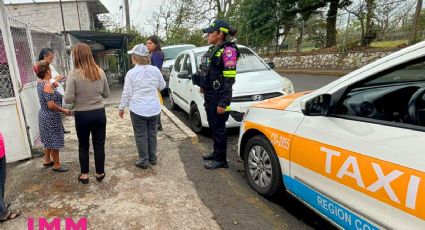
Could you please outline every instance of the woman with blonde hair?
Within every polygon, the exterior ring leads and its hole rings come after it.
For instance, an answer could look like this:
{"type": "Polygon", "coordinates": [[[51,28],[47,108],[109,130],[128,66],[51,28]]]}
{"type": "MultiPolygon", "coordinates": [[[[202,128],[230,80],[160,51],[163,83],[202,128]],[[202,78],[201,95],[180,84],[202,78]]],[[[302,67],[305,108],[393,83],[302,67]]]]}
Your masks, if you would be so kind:
{"type": "Polygon", "coordinates": [[[125,83],[121,101],[119,108],[119,115],[122,119],[124,115],[124,108],[129,107],[139,158],[135,165],[143,169],[148,169],[148,164],[157,165],[157,124],[159,115],[161,111],[161,107],[160,100],[158,96],[158,91],[165,88],[166,84],[160,71],[157,67],[150,65],[150,61],[149,52],[146,46],[142,44],[138,44],[128,53],[132,55],[132,62],[135,66],[127,74],[125,78],[125,83]]]}
{"type": "Polygon", "coordinates": [[[84,184],[89,183],[88,172],[89,174],[89,159],[90,135],[91,133],[94,152],[96,171],[96,179],[100,182],[104,179],[105,175],[104,167],[105,161],[105,151],[106,125],[107,120],[106,118],[105,107],[101,98],[107,98],[110,94],[108,83],[104,72],[95,62],[89,46],[83,43],[78,43],[72,50],[72,56],[75,69],[71,71],[67,81],[67,86],[65,96],[65,102],[71,104],[75,104],[75,124],[79,145],[79,157],[81,173],[78,178],[78,181],[84,184]]]}

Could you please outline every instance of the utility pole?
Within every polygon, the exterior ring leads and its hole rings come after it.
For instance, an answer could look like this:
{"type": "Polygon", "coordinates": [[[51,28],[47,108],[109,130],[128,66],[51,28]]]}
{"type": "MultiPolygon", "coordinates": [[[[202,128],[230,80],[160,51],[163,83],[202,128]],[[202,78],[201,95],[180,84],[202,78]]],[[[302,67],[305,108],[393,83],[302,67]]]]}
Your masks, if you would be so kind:
{"type": "Polygon", "coordinates": [[[79,6],[78,0],[76,0],[76,6],[78,18],[79,28],[80,32],[81,30],[81,23],[80,19],[79,6]]]}
{"type": "Polygon", "coordinates": [[[124,0],[124,8],[125,12],[126,26],[127,34],[130,30],[130,19],[129,8],[129,4],[128,0],[124,0]]]}
{"type": "Polygon", "coordinates": [[[61,14],[63,29],[63,31],[65,43],[67,42],[67,36],[65,24],[63,10],[62,4],[62,0],[59,1],[61,14]]]}

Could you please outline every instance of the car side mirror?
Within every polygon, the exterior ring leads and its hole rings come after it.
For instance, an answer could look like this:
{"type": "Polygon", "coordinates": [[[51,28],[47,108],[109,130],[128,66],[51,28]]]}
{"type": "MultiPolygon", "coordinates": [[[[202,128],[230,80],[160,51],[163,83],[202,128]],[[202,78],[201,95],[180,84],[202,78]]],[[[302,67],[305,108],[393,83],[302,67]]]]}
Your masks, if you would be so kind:
{"type": "Polygon", "coordinates": [[[331,95],[329,94],[322,94],[308,100],[301,101],[301,109],[304,115],[309,116],[326,116],[328,113],[330,107],[331,101],[331,95]]]}
{"type": "Polygon", "coordinates": [[[272,69],[275,69],[275,63],[274,62],[270,62],[266,64],[272,69]]]}
{"type": "Polygon", "coordinates": [[[183,79],[191,79],[191,77],[188,72],[187,70],[182,70],[182,71],[178,73],[177,77],[183,79]]]}

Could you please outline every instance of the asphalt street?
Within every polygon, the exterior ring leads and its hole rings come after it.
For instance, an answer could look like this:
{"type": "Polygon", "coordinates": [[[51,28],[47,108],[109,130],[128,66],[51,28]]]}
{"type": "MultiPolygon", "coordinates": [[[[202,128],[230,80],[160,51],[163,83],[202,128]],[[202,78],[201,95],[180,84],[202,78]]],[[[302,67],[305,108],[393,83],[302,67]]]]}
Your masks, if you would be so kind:
{"type": "MultiPolygon", "coordinates": [[[[199,195],[203,201],[213,213],[215,218],[222,229],[331,229],[335,228],[318,215],[306,207],[300,202],[286,193],[272,200],[265,199],[250,188],[246,181],[246,175],[243,169],[243,165],[237,154],[237,144],[239,133],[239,129],[228,129],[228,135],[229,139],[228,150],[229,169],[222,169],[214,171],[210,171],[203,169],[203,162],[200,155],[210,152],[212,147],[212,140],[208,131],[198,135],[200,143],[195,145],[188,141],[180,147],[180,156],[190,180],[194,183],[199,195]]],[[[290,79],[293,83],[296,91],[303,91],[316,89],[336,79],[338,77],[301,74],[288,74],[280,73],[284,76],[290,79]]],[[[189,115],[180,110],[171,110],[167,99],[165,99],[166,106],[179,118],[186,124],[189,125],[188,119],[189,115]]]]}

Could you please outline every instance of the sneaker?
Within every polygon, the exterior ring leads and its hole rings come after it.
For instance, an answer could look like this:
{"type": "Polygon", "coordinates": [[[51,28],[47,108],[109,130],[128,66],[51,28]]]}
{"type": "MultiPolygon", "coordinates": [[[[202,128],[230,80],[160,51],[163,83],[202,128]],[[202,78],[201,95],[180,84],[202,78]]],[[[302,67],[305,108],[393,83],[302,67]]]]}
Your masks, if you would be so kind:
{"type": "Polygon", "coordinates": [[[205,155],[203,156],[203,160],[215,160],[215,157],[213,153],[209,153],[211,154],[205,155]]]}
{"type": "Polygon", "coordinates": [[[136,166],[143,169],[147,169],[148,167],[148,165],[147,164],[140,161],[138,161],[135,163],[135,167],[136,166]]]}

